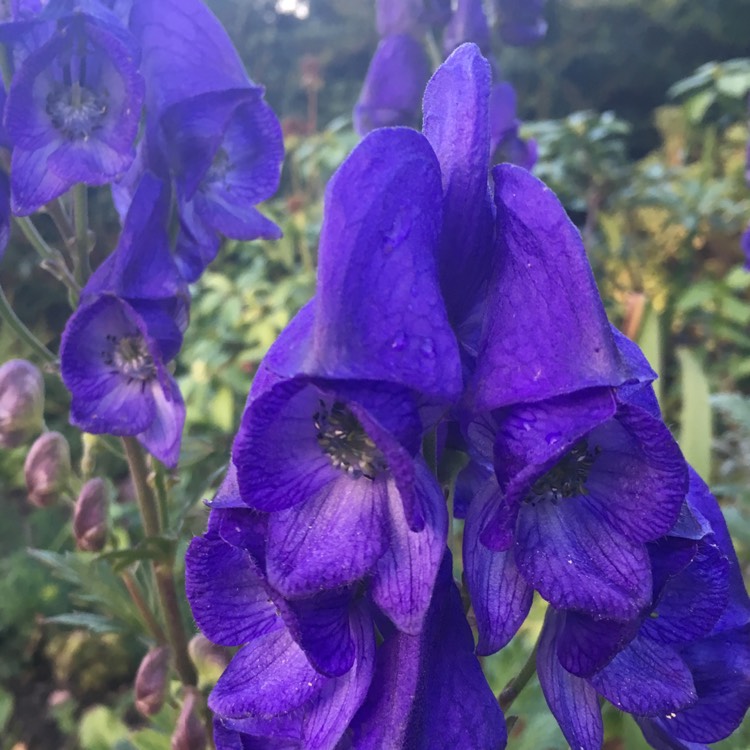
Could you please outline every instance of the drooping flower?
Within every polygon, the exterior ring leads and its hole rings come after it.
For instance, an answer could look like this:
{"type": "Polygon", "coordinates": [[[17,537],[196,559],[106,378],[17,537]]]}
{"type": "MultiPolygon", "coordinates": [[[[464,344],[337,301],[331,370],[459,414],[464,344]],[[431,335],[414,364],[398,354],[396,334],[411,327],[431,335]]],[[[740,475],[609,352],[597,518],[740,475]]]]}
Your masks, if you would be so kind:
{"type": "Polygon", "coordinates": [[[460,44],[472,42],[485,51],[489,48],[491,40],[490,31],[482,0],[459,0],[450,20],[446,26],[443,35],[443,49],[445,54],[450,55],[460,44]]]}
{"type": "Polygon", "coordinates": [[[58,21],[58,28],[44,44],[26,57],[15,72],[10,86],[5,112],[5,127],[13,146],[11,165],[11,208],[16,215],[26,215],[68,190],[73,184],[103,185],[124,173],[134,159],[134,143],[138,128],[143,97],[143,82],[138,72],[132,49],[115,29],[84,13],[66,15],[58,21]]]}
{"type": "Polygon", "coordinates": [[[536,43],[546,35],[547,25],[543,15],[545,0],[496,0],[500,17],[500,32],[504,42],[511,45],[522,46],[536,43]]]}
{"type": "Polygon", "coordinates": [[[229,472],[213,504],[207,534],[192,541],[186,557],[186,590],[196,620],[204,633],[217,644],[242,647],[222,675],[208,700],[215,715],[215,738],[218,750],[287,741],[290,746],[315,750],[334,747],[364,699],[372,677],[375,643],[373,626],[367,605],[355,590],[344,588],[290,601],[273,588],[266,575],[267,516],[248,509],[240,500],[233,467],[229,472]]]}
{"type": "Polygon", "coordinates": [[[513,163],[530,171],[533,167],[538,157],[536,142],[532,140],[523,140],[519,134],[520,122],[516,115],[516,93],[509,82],[501,82],[492,87],[490,102],[491,142],[491,149],[496,161],[513,163]]]}
{"type": "Polygon", "coordinates": [[[487,683],[475,654],[473,636],[464,614],[460,595],[451,575],[451,557],[448,552],[443,561],[424,628],[419,634],[409,635],[396,631],[386,634],[382,646],[378,649],[375,673],[367,699],[352,723],[349,735],[354,750],[377,750],[382,747],[397,750],[452,750],[460,747],[475,750],[502,750],[506,742],[505,720],[497,701],[487,683]]]}
{"type": "Polygon", "coordinates": [[[359,99],[354,110],[354,126],[359,135],[364,135],[377,128],[398,125],[417,125],[421,97],[430,72],[426,54],[420,42],[408,34],[399,34],[382,38],[371,61],[359,99]]]}
{"type": "Polygon", "coordinates": [[[26,360],[12,359],[0,365],[0,448],[12,448],[23,444],[42,430],[44,425],[44,400],[45,390],[43,377],[38,368],[26,360]]]}

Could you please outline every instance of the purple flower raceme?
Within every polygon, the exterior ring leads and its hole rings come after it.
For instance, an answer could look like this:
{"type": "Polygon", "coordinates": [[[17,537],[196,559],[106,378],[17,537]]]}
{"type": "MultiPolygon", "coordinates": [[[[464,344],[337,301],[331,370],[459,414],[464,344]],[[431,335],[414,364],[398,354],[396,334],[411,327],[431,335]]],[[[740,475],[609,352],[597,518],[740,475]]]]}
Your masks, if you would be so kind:
{"type": "Polygon", "coordinates": [[[187,321],[188,293],[169,252],[163,217],[164,206],[161,182],[147,174],[143,179],[132,202],[118,246],[91,278],[81,294],[81,305],[66,326],[60,350],[62,378],[72,395],[71,422],[87,432],[136,436],[151,453],[169,466],[176,466],[185,414],[184,404],[176,382],[165,366],[178,352],[187,321]]]}
{"type": "Polygon", "coordinates": [[[71,13],[59,19],[55,30],[47,40],[27,56],[15,71],[8,94],[4,124],[13,148],[11,166],[11,208],[16,215],[27,215],[65,192],[75,184],[101,185],[111,181],[126,171],[134,159],[134,148],[143,97],[143,83],[132,48],[123,39],[123,34],[97,17],[86,13],[71,13]]]}

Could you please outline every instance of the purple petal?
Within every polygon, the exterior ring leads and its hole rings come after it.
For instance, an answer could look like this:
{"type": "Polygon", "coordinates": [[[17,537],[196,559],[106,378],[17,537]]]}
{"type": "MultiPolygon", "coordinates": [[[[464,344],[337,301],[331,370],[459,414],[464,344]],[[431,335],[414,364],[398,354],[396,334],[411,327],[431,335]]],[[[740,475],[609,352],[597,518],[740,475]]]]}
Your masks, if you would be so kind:
{"type": "Polygon", "coordinates": [[[193,538],[186,554],[186,592],[196,623],[208,638],[219,645],[238,646],[283,627],[283,622],[278,615],[264,583],[252,559],[248,553],[221,540],[204,537],[193,538]]]}
{"type": "Polygon", "coordinates": [[[309,596],[324,588],[331,588],[348,584],[358,580],[370,572],[387,548],[389,538],[387,498],[389,480],[382,478],[371,480],[364,478],[354,479],[342,474],[338,479],[306,501],[286,510],[270,514],[267,556],[268,577],[272,585],[287,597],[309,596]]]}
{"type": "Polygon", "coordinates": [[[441,66],[427,85],[423,105],[424,114],[423,131],[438,157],[442,174],[444,218],[438,258],[441,284],[451,320],[462,322],[486,286],[492,257],[493,212],[487,179],[489,160],[488,100],[491,81],[490,67],[475,45],[466,45],[458,50],[441,66]]]}
{"type": "Polygon", "coordinates": [[[372,583],[371,595],[378,606],[401,631],[412,634],[420,633],[431,599],[434,582],[444,553],[448,527],[448,515],[444,497],[441,488],[422,460],[416,463],[416,487],[421,513],[426,523],[421,531],[413,531],[407,522],[400,494],[389,487],[388,498],[390,534],[389,547],[377,563],[372,583]]]}
{"type": "Polygon", "coordinates": [[[309,660],[316,670],[328,676],[340,676],[351,668],[355,658],[355,644],[350,631],[350,604],[353,596],[347,589],[342,591],[324,592],[308,599],[289,601],[277,597],[276,602],[287,626],[295,640],[305,652],[309,660]]]}
{"type": "Polygon", "coordinates": [[[512,551],[501,552],[491,551],[480,542],[480,533],[494,508],[493,496],[497,486],[493,477],[473,501],[466,520],[463,543],[464,568],[467,586],[475,613],[479,638],[477,654],[487,655],[498,651],[510,641],[528,614],[533,599],[533,590],[517,570],[512,551]]]}
{"type": "Polygon", "coordinates": [[[416,125],[418,117],[420,100],[430,73],[428,60],[422,45],[407,33],[384,37],[380,42],[369,66],[360,96],[353,113],[355,130],[362,136],[378,128],[399,125],[416,125]]]}
{"type": "Polygon", "coordinates": [[[536,401],[594,386],[614,386],[624,381],[621,362],[578,231],[553,193],[525,170],[508,164],[494,168],[497,239],[496,253],[503,259],[493,280],[487,318],[476,369],[470,390],[475,406],[480,410],[532,400],[536,401]]]}
{"type": "Polygon", "coordinates": [[[662,715],[690,705],[696,701],[697,696],[691,673],[684,661],[672,648],[660,645],[647,638],[638,636],[602,670],[590,678],[591,684],[608,700],[621,710],[640,715],[662,715]]]}
{"type": "Polygon", "coordinates": [[[356,659],[351,669],[344,675],[326,682],[305,718],[304,731],[304,740],[309,750],[327,750],[338,746],[337,742],[345,732],[356,712],[364,701],[373,678],[375,663],[375,640],[371,619],[360,607],[352,613],[351,622],[352,637],[355,645],[356,659]]]}
{"type": "Polygon", "coordinates": [[[557,656],[557,647],[559,635],[560,617],[549,612],[541,635],[537,659],[537,672],[544,696],[551,711],[570,745],[581,750],[600,750],[603,743],[603,726],[597,693],[588,682],[566,671],[560,663],[557,656]]]}
{"type": "Polygon", "coordinates": [[[376,23],[378,34],[382,37],[413,32],[419,30],[425,12],[424,0],[376,0],[376,23]]]}
{"type": "Polygon", "coordinates": [[[441,190],[439,165],[428,141],[420,134],[406,129],[374,131],[356,148],[327,185],[325,216],[321,233],[314,347],[316,374],[330,378],[379,380],[409,387],[421,393],[443,399],[454,399],[461,390],[462,377],[456,340],[448,322],[438,284],[435,254],[441,219],[441,190]]]}
{"type": "Polygon", "coordinates": [[[287,629],[280,629],[262,636],[240,650],[234,657],[209,696],[209,707],[216,713],[224,716],[240,718],[248,714],[260,717],[268,717],[293,711],[319,692],[325,678],[313,669],[302,650],[294,641],[287,629]]]}
{"type": "Polygon", "coordinates": [[[651,594],[651,573],[648,555],[644,545],[630,541],[588,508],[585,497],[562,498],[559,504],[544,500],[536,505],[524,504],[519,512],[516,534],[515,561],[522,575],[556,608],[580,610],[591,615],[619,619],[631,619],[649,602],[651,594]]]}
{"type": "Polygon", "coordinates": [[[491,40],[490,31],[482,0],[458,0],[456,7],[450,20],[444,31],[443,38],[443,46],[445,53],[449,54],[459,46],[467,42],[472,42],[485,49],[490,46],[491,40]]]}
{"type": "Polygon", "coordinates": [[[185,404],[178,386],[171,374],[164,370],[158,381],[154,381],[150,387],[154,405],[154,417],[145,430],[137,434],[138,441],[155,457],[170,468],[176,468],[179,458],[182,433],[185,420],[185,404]]]}

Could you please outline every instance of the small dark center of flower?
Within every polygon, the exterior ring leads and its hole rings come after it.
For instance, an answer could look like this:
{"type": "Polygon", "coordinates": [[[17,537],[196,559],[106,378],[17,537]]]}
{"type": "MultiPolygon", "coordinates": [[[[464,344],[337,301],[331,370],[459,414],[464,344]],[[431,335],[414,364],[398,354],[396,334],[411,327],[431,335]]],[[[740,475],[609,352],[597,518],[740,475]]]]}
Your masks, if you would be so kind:
{"type": "Polygon", "coordinates": [[[221,146],[217,151],[213,159],[212,163],[207,172],[205,179],[207,183],[211,183],[220,182],[224,180],[231,166],[229,156],[226,150],[221,146]]]}
{"type": "Polygon", "coordinates": [[[69,86],[60,86],[48,94],[46,102],[46,111],[54,127],[70,140],[88,140],[92,133],[101,127],[108,108],[108,96],[106,92],[102,94],[96,93],[76,82],[69,86]]]}
{"type": "Polygon", "coordinates": [[[536,480],[525,499],[525,502],[534,505],[548,500],[556,504],[563,499],[587,494],[586,482],[597,457],[602,450],[597,446],[590,451],[587,440],[583,439],[578,442],[547,472],[536,480]]]}
{"type": "Polygon", "coordinates": [[[321,400],[318,411],[313,415],[317,441],[323,451],[329,458],[333,466],[357,478],[364,476],[369,479],[374,479],[387,468],[385,459],[373,441],[368,435],[355,415],[342,403],[337,401],[330,408],[321,400]]]}
{"type": "Polygon", "coordinates": [[[106,338],[112,346],[110,351],[103,353],[103,358],[106,364],[112,367],[119,373],[127,378],[129,383],[135,380],[144,383],[154,378],[156,374],[156,367],[153,358],[149,352],[143,337],[139,334],[128,336],[118,337],[110,335],[106,338]]]}

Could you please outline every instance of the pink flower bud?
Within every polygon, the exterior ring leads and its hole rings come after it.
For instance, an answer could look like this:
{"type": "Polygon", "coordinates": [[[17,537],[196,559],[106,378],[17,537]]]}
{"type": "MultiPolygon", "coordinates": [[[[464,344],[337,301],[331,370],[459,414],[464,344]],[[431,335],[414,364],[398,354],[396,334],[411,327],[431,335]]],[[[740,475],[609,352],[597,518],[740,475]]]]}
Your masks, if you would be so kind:
{"type": "Polygon", "coordinates": [[[13,359],[0,366],[0,448],[14,448],[26,442],[43,429],[44,383],[41,373],[33,364],[25,360],[13,359]]]}
{"type": "Polygon", "coordinates": [[[78,548],[85,551],[96,552],[101,551],[106,542],[108,526],[107,518],[108,494],[106,482],[99,478],[93,478],[85,483],[76,502],[73,518],[73,530],[78,548]]]}
{"type": "Polygon", "coordinates": [[[25,477],[29,502],[38,507],[45,507],[53,504],[67,485],[71,472],[71,461],[69,445],[64,436],[57,432],[47,432],[38,437],[29,451],[24,466],[25,477]]]}
{"type": "Polygon", "coordinates": [[[168,647],[158,647],[150,650],[142,660],[135,678],[135,707],[143,716],[151,716],[159,712],[165,700],[169,669],[170,653],[168,647]]]}
{"type": "Polygon", "coordinates": [[[199,711],[199,697],[196,691],[189,688],[186,692],[182,707],[171,741],[171,750],[205,750],[207,743],[205,727],[201,719],[199,711]]]}

